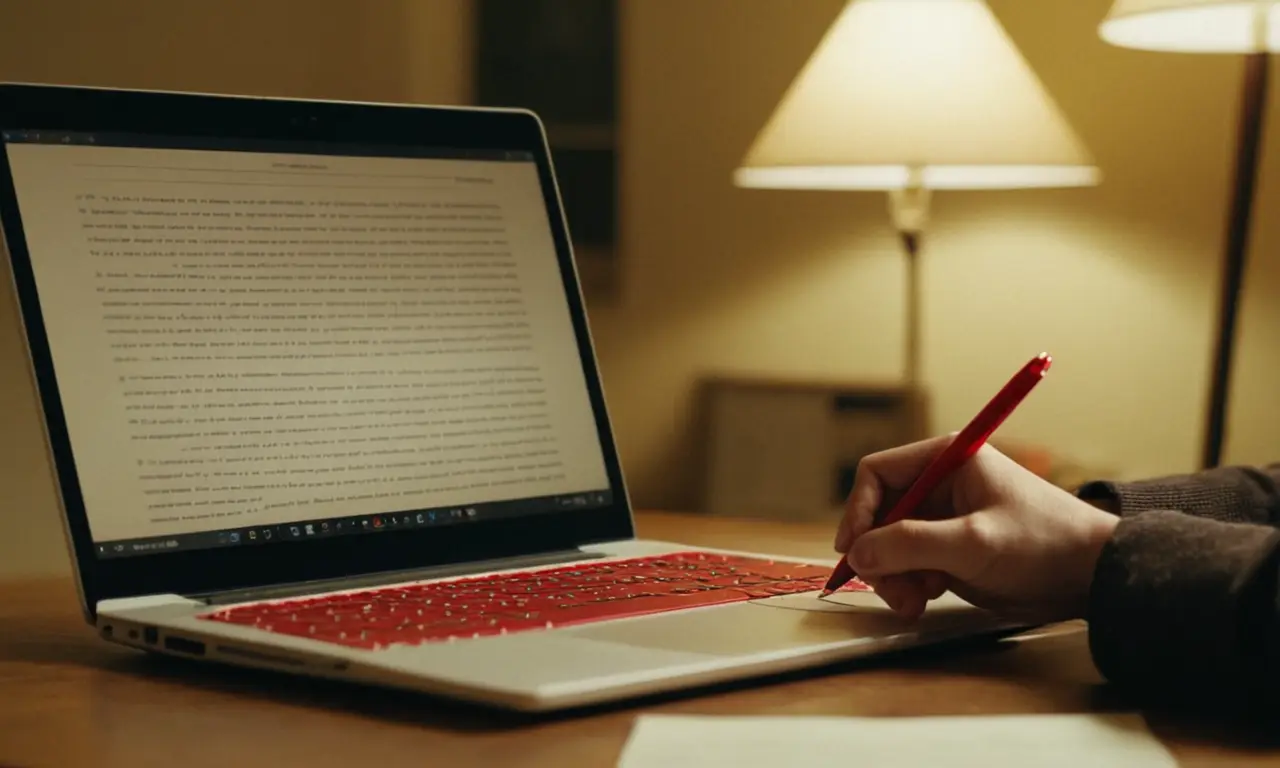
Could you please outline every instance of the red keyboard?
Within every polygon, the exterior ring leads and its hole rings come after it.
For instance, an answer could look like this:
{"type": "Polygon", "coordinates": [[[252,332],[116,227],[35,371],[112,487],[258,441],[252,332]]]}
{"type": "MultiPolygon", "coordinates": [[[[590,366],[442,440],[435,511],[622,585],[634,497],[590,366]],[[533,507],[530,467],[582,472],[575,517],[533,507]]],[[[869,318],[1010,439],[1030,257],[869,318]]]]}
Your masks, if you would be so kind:
{"type": "MultiPolygon", "coordinates": [[[[692,551],[673,554],[378,589],[308,598],[234,606],[199,617],[353,647],[372,649],[393,645],[453,640],[559,627],[819,590],[831,573],[829,567],[692,551]]],[[[866,586],[855,580],[844,589],[867,590],[866,586]]]]}

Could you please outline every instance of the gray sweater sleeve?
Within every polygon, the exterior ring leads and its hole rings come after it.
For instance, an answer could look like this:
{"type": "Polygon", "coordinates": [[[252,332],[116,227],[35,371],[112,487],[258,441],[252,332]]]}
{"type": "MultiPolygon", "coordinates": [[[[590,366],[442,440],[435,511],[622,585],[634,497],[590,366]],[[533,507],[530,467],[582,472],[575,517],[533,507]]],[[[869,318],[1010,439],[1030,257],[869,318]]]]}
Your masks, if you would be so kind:
{"type": "Polygon", "coordinates": [[[1088,607],[1089,643],[1097,669],[1110,681],[1142,696],[1255,706],[1280,704],[1280,464],[1261,469],[1223,468],[1197,474],[1132,483],[1090,483],[1078,492],[1087,500],[1105,500],[1122,517],[1097,564],[1088,607]]]}

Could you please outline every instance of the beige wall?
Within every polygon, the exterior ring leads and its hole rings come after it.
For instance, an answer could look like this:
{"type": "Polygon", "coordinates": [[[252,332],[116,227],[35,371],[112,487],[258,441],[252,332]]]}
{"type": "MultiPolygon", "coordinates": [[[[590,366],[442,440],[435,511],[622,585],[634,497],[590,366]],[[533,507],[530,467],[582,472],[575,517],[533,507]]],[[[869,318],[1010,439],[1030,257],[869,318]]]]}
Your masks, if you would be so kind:
{"type": "MultiPolygon", "coordinates": [[[[925,255],[924,375],[935,394],[936,430],[958,429],[1024,359],[1045,348],[1057,356],[1054,374],[1001,430],[1003,436],[1045,443],[1075,459],[1129,476],[1194,469],[1197,460],[1240,60],[1235,58],[1162,55],[1109,48],[1095,34],[1110,0],[991,0],[991,5],[1096,154],[1107,178],[1096,190],[938,194],[925,255]]],[[[761,371],[892,381],[901,372],[901,261],[880,195],[738,190],[729,185],[731,170],[842,2],[838,0],[648,0],[627,3],[626,306],[596,319],[626,467],[642,505],[683,506],[696,501],[697,469],[689,411],[691,379],[709,370],[761,371]]],[[[1272,120],[1248,292],[1229,459],[1253,462],[1280,455],[1280,400],[1274,383],[1280,373],[1280,218],[1265,215],[1280,203],[1280,118],[1272,120]]]]}
{"type": "MultiPolygon", "coordinates": [[[[1107,181],[1093,190],[939,195],[926,251],[925,375],[935,394],[936,430],[958,428],[1022,359],[1045,348],[1058,357],[1053,376],[1006,426],[1002,434],[1052,445],[1070,456],[1129,476],[1193,469],[1199,439],[1239,61],[1230,57],[1183,57],[1116,50],[1099,43],[1094,30],[1109,0],[990,0],[994,9],[1099,158],[1107,181]]],[[[733,189],[729,173],[842,0],[627,0],[624,4],[624,296],[618,305],[593,308],[592,320],[623,457],[637,505],[681,508],[697,503],[696,441],[689,417],[694,380],[707,372],[746,371],[890,381],[901,371],[899,291],[902,267],[881,195],[754,191],[733,189]]],[[[466,100],[466,0],[385,0],[374,4],[288,0],[179,4],[156,0],[0,0],[0,78],[342,98],[459,102],[466,100]]],[[[1280,309],[1280,220],[1264,215],[1280,197],[1280,153],[1266,155],[1242,337],[1229,458],[1245,462],[1280,457],[1280,309]]],[[[15,324],[0,322],[0,510],[7,532],[0,540],[0,573],[60,569],[65,562],[15,324]]],[[[1280,115],[1268,129],[1269,146],[1280,149],[1280,115]]],[[[12,317],[12,300],[3,294],[0,317],[12,317]]]]}

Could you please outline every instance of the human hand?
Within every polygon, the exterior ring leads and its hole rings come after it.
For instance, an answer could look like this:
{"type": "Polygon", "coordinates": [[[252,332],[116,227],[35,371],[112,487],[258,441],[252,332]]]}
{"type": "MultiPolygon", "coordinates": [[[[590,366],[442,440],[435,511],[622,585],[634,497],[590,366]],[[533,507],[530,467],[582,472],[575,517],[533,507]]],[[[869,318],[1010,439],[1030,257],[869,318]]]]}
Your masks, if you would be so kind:
{"type": "Polygon", "coordinates": [[[944,436],[870,455],[861,461],[835,541],[835,550],[845,554],[852,568],[898,613],[914,619],[924,611],[927,602],[949,590],[970,603],[1019,621],[1050,622],[1084,616],[1096,561],[1119,519],[1085,502],[1029,472],[989,445],[981,449],[936,489],[910,518],[872,530],[873,519],[887,511],[953,438],[944,436]]]}

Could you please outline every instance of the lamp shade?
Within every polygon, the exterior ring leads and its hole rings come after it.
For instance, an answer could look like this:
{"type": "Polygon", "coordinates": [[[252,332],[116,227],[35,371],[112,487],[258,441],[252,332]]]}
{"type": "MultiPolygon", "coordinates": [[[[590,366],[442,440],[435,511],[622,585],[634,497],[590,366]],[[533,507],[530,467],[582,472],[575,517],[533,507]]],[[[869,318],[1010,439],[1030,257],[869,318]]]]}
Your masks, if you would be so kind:
{"type": "Polygon", "coordinates": [[[1091,155],[983,0],[850,0],[790,86],[750,148],[733,179],[744,187],[828,189],[895,189],[914,186],[936,189],[964,189],[1075,186],[1097,183],[1099,174],[1091,155]]]}
{"type": "Polygon", "coordinates": [[[1272,0],[1116,0],[1100,28],[1100,35],[1105,41],[1118,46],[1150,50],[1216,53],[1274,52],[1280,49],[1280,3],[1272,0]]]}

